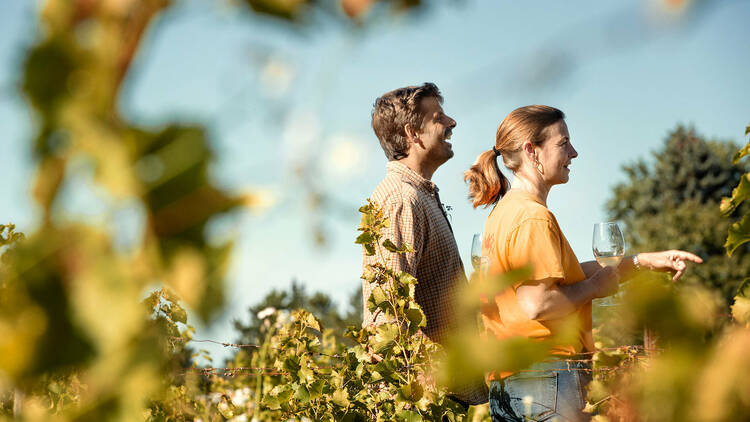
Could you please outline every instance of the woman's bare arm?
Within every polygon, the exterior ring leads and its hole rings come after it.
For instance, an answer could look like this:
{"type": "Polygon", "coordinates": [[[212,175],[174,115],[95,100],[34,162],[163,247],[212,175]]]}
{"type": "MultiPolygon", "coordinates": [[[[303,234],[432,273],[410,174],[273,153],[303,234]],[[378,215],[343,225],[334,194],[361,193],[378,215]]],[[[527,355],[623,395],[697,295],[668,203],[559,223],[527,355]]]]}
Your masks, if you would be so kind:
{"type": "MultiPolygon", "coordinates": [[[[673,275],[673,281],[677,281],[684,273],[687,266],[685,262],[691,262],[699,264],[703,262],[701,258],[691,253],[679,250],[668,250],[659,252],[641,253],[637,254],[639,265],[644,269],[660,272],[671,272],[673,275]]],[[[622,260],[617,269],[620,276],[620,281],[623,282],[632,278],[636,273],[632,256],[627,256],[622,260]]],[[[586,278],[591,277],[602,267],[595,261],[588,261],[580,263],[586,278]]]]}
{"type": "Polygon", "coordinates": [[[572,313],[595,298],[607,297],[617,291],[619,276],[616,270],[610,267],[599,267],[598,271],[586,279],[574,284],[561,286],[548,280],[544,280],[533,284],[526,284],[519,286],[516,290],[516,295],[519,305],[530,319],[540,321],[560,318],[572,313]]]}

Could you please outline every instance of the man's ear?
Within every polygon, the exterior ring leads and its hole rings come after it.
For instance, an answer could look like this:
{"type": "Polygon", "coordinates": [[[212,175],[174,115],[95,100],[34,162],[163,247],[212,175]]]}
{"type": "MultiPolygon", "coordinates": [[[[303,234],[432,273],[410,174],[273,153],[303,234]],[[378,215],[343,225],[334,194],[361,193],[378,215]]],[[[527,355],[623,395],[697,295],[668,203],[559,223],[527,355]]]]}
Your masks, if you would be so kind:
{"type": "Polygon", "coordinates": [[[410,123],[406,123],[404,127],[404,129],[407,139],[411,142],[413,142],[419,139],[419,135],[417,131],[412,127],[410,123]]]}

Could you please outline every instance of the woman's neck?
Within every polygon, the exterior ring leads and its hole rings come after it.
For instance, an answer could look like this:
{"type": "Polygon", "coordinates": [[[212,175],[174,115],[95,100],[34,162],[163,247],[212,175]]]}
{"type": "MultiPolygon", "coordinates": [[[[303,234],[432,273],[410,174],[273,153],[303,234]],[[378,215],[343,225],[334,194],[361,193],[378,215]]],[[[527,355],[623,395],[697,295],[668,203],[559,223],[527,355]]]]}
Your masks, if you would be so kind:
{"type": "Polygon", "coordinates": [[[539,198],[543,202],[546,207],[547,203],[547,198],[550,188],[539,175],[529,175],[517,172],[511,185],[511,189],[517,189],[531,194],[539,198]]]}

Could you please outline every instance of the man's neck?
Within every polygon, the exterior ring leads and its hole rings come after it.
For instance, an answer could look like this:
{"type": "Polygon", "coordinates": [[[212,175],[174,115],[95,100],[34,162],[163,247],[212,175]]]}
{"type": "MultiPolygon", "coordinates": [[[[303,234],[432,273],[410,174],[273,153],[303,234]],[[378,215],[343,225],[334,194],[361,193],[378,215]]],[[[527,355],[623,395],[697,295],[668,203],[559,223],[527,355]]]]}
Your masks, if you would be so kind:
{"type": "Polygon", "coordinates": [[[438,167],[428,164],[410,155],[398,161],[405,165],[409,168],[414,171],[427,180],[430,181],[432,176],[438,167]]]}

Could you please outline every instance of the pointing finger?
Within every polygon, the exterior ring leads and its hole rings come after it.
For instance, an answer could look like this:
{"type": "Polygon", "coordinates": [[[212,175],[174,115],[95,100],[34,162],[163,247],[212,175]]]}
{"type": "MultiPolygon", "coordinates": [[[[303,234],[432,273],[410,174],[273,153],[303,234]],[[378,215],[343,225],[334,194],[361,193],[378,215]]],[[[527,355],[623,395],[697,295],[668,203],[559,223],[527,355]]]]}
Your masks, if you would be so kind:
{"type": "Polygon", "coordinates": [[[688,252],[682,251],[675,251],[675,254],[678,259],[683,260],[687,260],[696,263],[703,263],[703,259],[698,256],[694,254],[688,252]]]}

